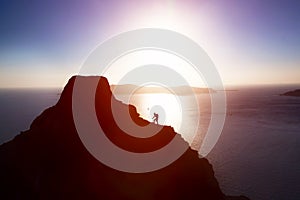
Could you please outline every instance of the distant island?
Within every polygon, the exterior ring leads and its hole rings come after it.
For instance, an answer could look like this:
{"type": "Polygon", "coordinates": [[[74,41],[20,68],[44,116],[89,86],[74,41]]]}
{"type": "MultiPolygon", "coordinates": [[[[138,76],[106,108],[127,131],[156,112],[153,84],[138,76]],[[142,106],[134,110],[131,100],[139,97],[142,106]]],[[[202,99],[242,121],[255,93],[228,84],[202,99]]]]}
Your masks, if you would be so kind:
{"type": "Polygon", "coordinates": [[[300,97],[300,89],[296,89],[298,90],[289,91],[285,93],[279,95],[284,96],[289,96],[300,97]]]}
{"type": "Polygon", "coordinates": [[[142,94],[161,93],[170,93],[170,94],[174,93],[181,96],[195,94],[202,94],[213,93],[217,92],[214,89],[210,88],[203,88],[197,87],[183,86],[171,87],[167,89],[166,89],[162,87],[149,86],[141,87],[136,85],[130,84],[126,84],[122,85],[111,85],[110,88],[114,94],[133,94],[131,93],[138,94],[142,94]]]}

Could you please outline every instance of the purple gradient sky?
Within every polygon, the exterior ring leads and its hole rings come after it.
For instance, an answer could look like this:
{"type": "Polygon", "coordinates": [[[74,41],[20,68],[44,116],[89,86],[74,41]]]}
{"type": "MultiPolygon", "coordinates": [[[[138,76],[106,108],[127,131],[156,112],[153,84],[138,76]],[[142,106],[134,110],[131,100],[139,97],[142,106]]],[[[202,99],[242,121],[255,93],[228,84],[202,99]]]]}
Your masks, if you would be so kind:
{"type": "Polygon", "coordinates": [[[193,1],[186,1],[29,1],[0,1],[0,87],[61,87],[71,75],[77,73],[84,59],[95,46],[111,36],[121,32],[139,28],[152,27],[171,29],[183,33],[199,43],[213,60],[220,72],[225,84],[239,84],[300,83],[300,1],[287,1],[255,0],[251,1],[235,0],[227,0],[193,1]]]}

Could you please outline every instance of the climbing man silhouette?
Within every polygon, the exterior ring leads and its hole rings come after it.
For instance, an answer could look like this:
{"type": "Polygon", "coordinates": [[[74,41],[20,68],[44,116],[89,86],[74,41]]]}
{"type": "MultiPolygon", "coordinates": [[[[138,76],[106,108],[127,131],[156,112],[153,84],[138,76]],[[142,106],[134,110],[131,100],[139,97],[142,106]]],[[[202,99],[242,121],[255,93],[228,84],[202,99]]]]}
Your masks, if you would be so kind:
{"type": "Polygon", "coordinates": [[[158,120],[159,116],[158,114],[154,112],[154,115],[152,119],[153,119],[154,123],[156,122],[156,124],[158,124],[158,120]]]}

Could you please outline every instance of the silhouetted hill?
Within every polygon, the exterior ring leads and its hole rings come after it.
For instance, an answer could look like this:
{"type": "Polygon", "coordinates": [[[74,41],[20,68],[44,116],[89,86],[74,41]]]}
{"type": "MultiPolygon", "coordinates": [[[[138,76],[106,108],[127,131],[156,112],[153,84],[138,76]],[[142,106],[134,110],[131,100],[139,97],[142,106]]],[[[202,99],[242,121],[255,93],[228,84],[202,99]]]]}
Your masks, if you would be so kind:
{"type": "Polygon", "coordinates": [[[284,96],[291,96],[300,97],[300,89],[296,89],[298,90],[290,91],[289,91],[280,95],[284,96]]]}
{"type": "MultiPolygon", "coordinates": [[[[107,200],[112,199],[132,200],[139,199],[147,200],[162,199],[168,200],[185,199],[241,199],[248,199],[244,197],[226,197],[220,189],[212,168],[207,159],[203,158],[199,159],[197,152],[189,149],[177,160],[170,165],[157,171],[146,173],[127,173],[115,170],[104,165],[94,158],[83,145],[76,131],[72,114],[72,93],[75,77],[72,77],[64,89],[57,104],[47,109],[32,122],[30,129],[17,136],[11,141],[0,146],[0,199],[103,199],[107,200]]],[[[122,148],[135,152],[145,152],[158,149],[168,143],[176,134],[172,127],[163,127],[159,133],[147,139],[140,139],[128,135],[118,128],[112,116],[110,101],[118,107],[120,116],[129,110],[132,119],[141,126],[149,125],[149,122],[139,117],[134,106],[126,105],[115,99],[110,90],[108,81],[102,77],[99,82],[96,94],[96,110],[99,122],[103,127],[108,138],[122,148]]],[[[77,77],[82,79],[87,83],[95,77],[77,77]]],[[[151,124],[148,129],[156,129],[158,125],[151,124]]]]}

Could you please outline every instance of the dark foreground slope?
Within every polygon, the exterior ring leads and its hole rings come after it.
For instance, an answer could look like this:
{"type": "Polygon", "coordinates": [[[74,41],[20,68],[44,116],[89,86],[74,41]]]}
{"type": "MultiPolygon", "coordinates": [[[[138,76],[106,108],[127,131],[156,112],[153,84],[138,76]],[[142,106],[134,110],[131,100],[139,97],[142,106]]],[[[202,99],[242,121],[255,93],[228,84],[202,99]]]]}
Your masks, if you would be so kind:
{"type": "MultiPolygon", "coordinates": [[[[206,159],[199,159],[196,151],[188,149],[183,156],[169,166],[157,171],[146,173],[136,174],[117,171],[102,164],[91,155],[82,144],[76,131],[72,115],[72,90],[75,78],[74,76],[69,81],[63,92],[59,101],[56,105],[46,110],[34,120],[28,131],[23,132],[11,141],[0,146],[0,199],[7,199],[126,199],[171,199],[231,199],[224,196],[215,178],[212,167],[206,159]]],[[[108,81],[104,78],[100,78],[99,85],[102,89],[97,89],[96,100],[101,98],[101,103],[96,103],[96,109],[99,121],[110,140],[125,149],[135,152],[146,152],[161,148],[171,140],[176,134],[171,127],[163,127],[158,134],[150,138],[142,140],[129,136],[121,131],[114,122],[111,112],[110,100],[118,106],[120,115],[129,109],[132,119],[141,126],[149,125],[149,122],[140,118],[134,107],[123,104],[115,99],[110,92],[108,81]]],[[[88,82],[92,77],[81,77],[88,82]]],[[[150,124],[149,128],[156,128],[156,125],[150,124]]],[[[235,199],[245,199],[242,197],[231,197],[235,199]]]]}

